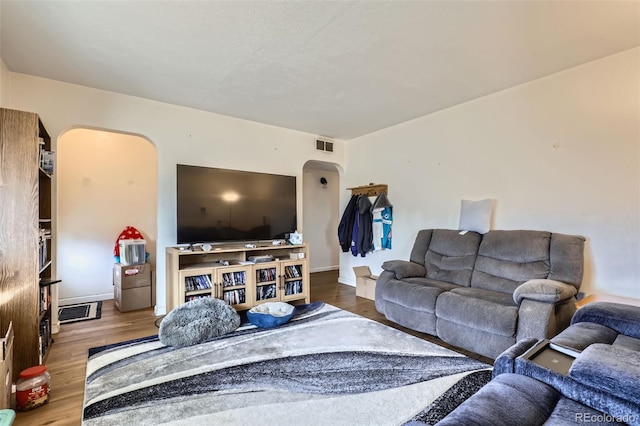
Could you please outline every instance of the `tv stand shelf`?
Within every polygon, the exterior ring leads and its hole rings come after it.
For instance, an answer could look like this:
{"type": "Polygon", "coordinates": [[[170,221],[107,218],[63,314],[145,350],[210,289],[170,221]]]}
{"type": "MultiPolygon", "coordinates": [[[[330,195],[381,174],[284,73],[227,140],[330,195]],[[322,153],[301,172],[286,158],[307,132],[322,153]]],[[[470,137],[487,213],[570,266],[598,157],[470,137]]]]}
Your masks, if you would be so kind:
{"type": "Polygon", "coordinates": [[[299,301],[310,302],[309,281],[308,247],[306,243],[297,245],[275,245],[270,241],[266,243],[258,243],[249,245],[239,243],[215,245],[209,250],[204,250],[199,246],[194,246],[188,249],[181,247],[166,247],[167,312],[190,300],[202,297],[215,297],[223,300],[238,310],[245,310],[265,302],[276,301],[299,301]],[[271,256],[273,260],[254,263],[248,260],[254,256],[271,256]]]}

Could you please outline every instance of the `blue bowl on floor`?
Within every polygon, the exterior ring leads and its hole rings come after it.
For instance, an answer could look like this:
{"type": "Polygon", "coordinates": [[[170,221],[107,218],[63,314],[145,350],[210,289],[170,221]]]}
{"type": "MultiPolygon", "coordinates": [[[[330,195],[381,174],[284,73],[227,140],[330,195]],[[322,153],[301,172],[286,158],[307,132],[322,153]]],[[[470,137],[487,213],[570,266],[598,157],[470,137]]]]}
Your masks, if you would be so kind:
{"type": "Polygon", "coordinates": [[[295,311],[295,307],[289,304],[282,302],[268,302],[254,307],[247,311],[247,318],[250,323],[260,328],[273,328],[289,322],[293,316],[295,311]]]}

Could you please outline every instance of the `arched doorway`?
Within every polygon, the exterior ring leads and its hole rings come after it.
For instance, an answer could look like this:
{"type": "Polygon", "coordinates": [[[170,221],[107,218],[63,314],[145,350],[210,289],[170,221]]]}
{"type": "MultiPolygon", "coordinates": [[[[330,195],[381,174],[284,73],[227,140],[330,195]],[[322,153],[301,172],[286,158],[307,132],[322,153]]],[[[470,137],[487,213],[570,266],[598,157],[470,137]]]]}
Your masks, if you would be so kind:
{"type": "Polygon", "coordinates": [[[309,243],[310,255],[310,272],[318,272],[339,269],[339,247],[337,237],[337,229],[340,217],[340,174],[337,166],[332,163],[310,160],[303,166],[303,214],[304,240],[309,243]]]}
{"type": "Polygon", "coordinates": [[[126,226],[131,225],[140,230],[147,241],[146,251],[150,254],[150,264],[155,265],[157,230],[157,207],[158,157],[156,147],[146,138],[135,135],[77,127],[62,134],[58,140],[56,156],[57,202],[57,275],[62,281],[58,290],[59,305],[113,299],[112,275],[114,260],[112,253],[116,238],[126,226]]]}

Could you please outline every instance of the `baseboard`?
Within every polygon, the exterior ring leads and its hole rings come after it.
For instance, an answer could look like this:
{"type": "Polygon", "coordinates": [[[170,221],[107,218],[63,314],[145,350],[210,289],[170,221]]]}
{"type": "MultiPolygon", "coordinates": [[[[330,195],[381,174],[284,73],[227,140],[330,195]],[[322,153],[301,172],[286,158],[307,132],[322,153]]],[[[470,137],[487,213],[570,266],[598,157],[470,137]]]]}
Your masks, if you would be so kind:
{"type": "Polygon", "coordinates": [[[339,269],[339,265],[334,265],[336,266],[317,267],[313,268],[310,269],[310,273],[321,272],[325,272],[329,271],[338,270],[339,269]]]}
{"type": "Polygon", "coordinates": [[[78,297],[66,298],[61,298],[57,301],[59,306],[91,302],[97,301],[110,300],[114,298],[113,293],[108,293],[106,294],[99,294],[95,295],[78,297]]]}
{"type": "Polygon", "coordinates": [[[348,285],[354,287],[356,286],[356,284],[355,280],[351,279],[344,278],[342,277],[338,277],[338,283],[348,285]]]}

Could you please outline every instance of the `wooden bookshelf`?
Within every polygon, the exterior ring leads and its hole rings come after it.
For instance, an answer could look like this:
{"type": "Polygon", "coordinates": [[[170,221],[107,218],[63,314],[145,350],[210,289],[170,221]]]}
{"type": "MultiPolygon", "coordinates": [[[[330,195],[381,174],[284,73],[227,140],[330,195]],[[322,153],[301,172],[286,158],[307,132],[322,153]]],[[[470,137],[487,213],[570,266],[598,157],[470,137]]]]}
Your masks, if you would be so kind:
{"type": "Polygon", "coordinates": [[[228,244],[214,245],[211,250],[203,250],[198,246],[188,249],[177,247],[166,247],[167,312],[179,305],[195,298],[204,297],[215,297],[223,300],[238,310],[245,310],[262,303],[273,301],[294,301],[303,300],[308,304],[310,299],[309,285],[308,248],[306,244],[294,245],[273,245],[269,242],[248,247],[243,244],[228,244]],[[254,256],[271,256],[271,261],[253,263],[249,260],[254,256]]]}
{"type": "Polygon", "coordinates": [[[4,330],[12,321],[14,334],[13,355],[13,378],[17,377],[21,370],[44,362],[51,342],[52,328],[57,320],[57,313],[51,306],[57,306],[55,286],[46,285],[44,304],[42,282],[49,283],[54,280],[55,270],[54,243],[52,169],[46,166],[41,168],[41,151],[51,152],[51,139],[37,114],[0,108],[0,203],[3,207],[2,218],[0,222],[0,312],[0,329],[4,330]]]}

